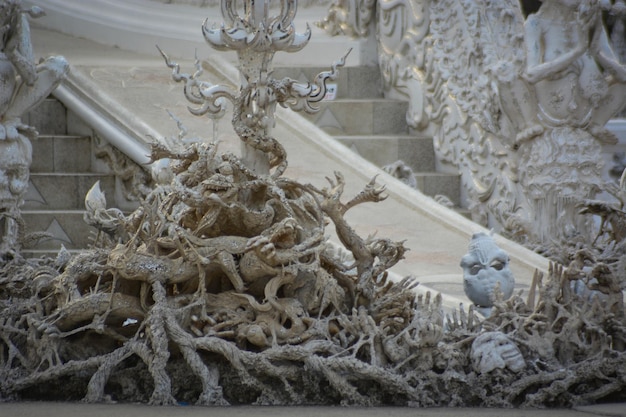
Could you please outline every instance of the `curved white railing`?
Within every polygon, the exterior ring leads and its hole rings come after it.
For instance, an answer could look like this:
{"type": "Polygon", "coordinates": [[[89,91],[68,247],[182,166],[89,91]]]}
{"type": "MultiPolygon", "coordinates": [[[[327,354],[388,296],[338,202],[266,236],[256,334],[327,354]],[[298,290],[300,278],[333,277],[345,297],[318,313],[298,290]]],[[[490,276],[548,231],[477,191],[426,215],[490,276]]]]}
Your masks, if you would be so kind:
{"type": "Polygon", "coordinates": [[[53,92],[54,96],[88,125],[101,137],[117,148],[137,163],[143,166],[149,164],[150,145],[141,139],[147,135],[157,137],[157,133],[148,125],[134,118],[127,112],[114,110],[120,108],[103,92],[94,89],[90,91],[85,87],[89,83],[80,83],[81,74],[79,71],[70,71],[68,78],[53,92]]]}

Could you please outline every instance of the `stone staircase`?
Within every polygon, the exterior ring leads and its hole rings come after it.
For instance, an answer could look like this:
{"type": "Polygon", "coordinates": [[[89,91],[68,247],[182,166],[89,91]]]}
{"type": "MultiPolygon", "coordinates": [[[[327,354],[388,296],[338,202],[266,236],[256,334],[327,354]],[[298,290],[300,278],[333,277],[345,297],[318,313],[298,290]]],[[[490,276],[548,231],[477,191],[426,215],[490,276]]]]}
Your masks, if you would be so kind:
{"type": "Polygon", "coordinates": [[[86,248],[89,244],[89,234],[96,230],[86,224],[83,219],[85,195],[96,181],[100,181],[100,186],[110,200],[115,194],[115,177],[105,164],[95,159],[93,150],[95,143],[92,132],[57,100],[53,98],[48,98],[24,118],[24,122],[33,126],[39,131],[39,137],[33,143],[33,161],[31,167],[30,182],[22,209],[22,214],[25,225],[25,233],[44,232],[51,234],[53,238],[44,238],[32,247],[23,247],[22,254],[26,257],[46,255],[54,256],[62,246],[71,251],[86,248]]]}
{"type": "MultiPolygon", "coordinates": [[[[460,175],[437,172],[435,168],[435,158],[432,138],[409,133],[409,128],[405,119],[408,103],[400,100],[386,99],[382,97],[379,69],[373,66],[341,67],[336,81],[328,83],[336,85],[334,100],[325,100],[319,104],[320,111],[312,115],[302,114],[307,118],[347,147],[375,165],[382,167],[401,160],[413,170],[417,189],[429,196],[445,195],[456,207],[460,207],[460,175]]],[[[310,67],[302,68],[283,67],[274,70],[274,77],[278,79],[285,77],[295,78],[302,82],[311,81],[319,72],[329,70],[323,67],[317,68],[310,67]]]]}
{"type": "MultiPolygon", "coordinates": [[[[95,230],[83,221],[85,195],[96,181],[100,181],[101,188],[105,193],[110,206],[115,206],[116,179],[111,169],[95,157],[96,142],[93,131],[59,101],[51,97],[26,116],[23,121],[33,126],[41,133],[33,145],[33,157],[29,186],[22,211],[26,233],[45,232],[54,237],[40,240],[35,246],[23,248],[22,253],[27,257],[46,255],[54,256],[62,246],[71,251],[87,248],[95,230]]],[[[415,173],[415,186],[427,196],[445,195],[458,207],[460,203],[460,176],[436,172],[432,138],[411,134],[405,120],[407,103],[399,100],[385,99],[380,92],[380,79],[377,67],[343,67],[336,82],[336,95],[334,99],[322,101],[319,112],[313,115],[302,114],[347,147],[380,168],[402,159],[415,173]]],[[[277,68],[274,74],[275,78],[290,77],[304,81],[313,79],[316,74],[328,68],[277,68]]]]}

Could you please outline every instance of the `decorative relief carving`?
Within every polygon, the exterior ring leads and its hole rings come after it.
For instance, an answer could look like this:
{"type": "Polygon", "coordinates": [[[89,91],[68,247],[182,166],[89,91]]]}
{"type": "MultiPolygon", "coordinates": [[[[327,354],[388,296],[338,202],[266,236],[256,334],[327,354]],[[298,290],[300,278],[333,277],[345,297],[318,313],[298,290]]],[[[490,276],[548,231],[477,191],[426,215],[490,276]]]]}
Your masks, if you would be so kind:
{"type": "Polygon", "coordinates": [[[406,118],[412,127],[432,134],[439,163],[445,169],[460,171],[474,219],[507,232],[537,242],[565,240],[589,231],[589,222],[576,214],[575,204],[582,199],[592,198],[606,186],[602,176],[601,145],[616,140],[603,126],[625,103],[626,70],[612,51],[602,19],[602,7],[619,9],[621,2],[611,5],[595,1],[575,2],[548,0],[525,21],[517,1],[466,0],[382,1],[378,2],[379,59],[387,96],[406,96],[412,103],[406,118]]]}
{"type": "Polygon", "coordinates": [[[354,37],[366,37],[371,33],[372,25],[375,15],[375,10],[376,0],[333,0],[328,12],[328,16],[321,21],[316,23],[317,25],[331,35],[344,35],[354,37]]]}
{"type": "Polygon", "coordinates": [[[45,99],[65,76],[69,68],[67,63],[63,57],[50,57],[36,65],[33,55],[28,17],[40,17],[44,12],[38,7],[23,9],[20,0],[1,0],[0,5],[0,70],[0,230],[0,258],[15,256],[19,251],[21,244],[21,219],[20,208],[23,202],[22,197],[28,186],[29,171],[32,160],[32,147],[29,141],[37,137],[37,133],[34,128],[23,123],[21,117],[45,99]]]}

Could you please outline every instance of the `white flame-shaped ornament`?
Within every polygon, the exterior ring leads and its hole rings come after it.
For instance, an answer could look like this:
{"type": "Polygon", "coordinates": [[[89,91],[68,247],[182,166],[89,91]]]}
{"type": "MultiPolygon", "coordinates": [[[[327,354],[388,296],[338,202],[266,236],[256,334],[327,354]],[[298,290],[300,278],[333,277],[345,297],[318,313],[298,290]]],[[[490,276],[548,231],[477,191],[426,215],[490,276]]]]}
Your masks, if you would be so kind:
{"type": "Polygon", "coordinates": [[[277,51],[294,52],[301,50],[309,41],[311,34],[310,26],[303,34],[296,33],[293,23],[297,7],[295,0],[280,0],[280,12],[276,15],[270,16],[270,0],[245,0],[242,18],[236,8],[236,0],[222,0],[221,5],[221,12],[225,22],[218,28],[208,28],[208,21],[204,22],[202,30],[206,41],[218,50],[238,50],[251,49],[257,52],[273,52],[277,51]]]}

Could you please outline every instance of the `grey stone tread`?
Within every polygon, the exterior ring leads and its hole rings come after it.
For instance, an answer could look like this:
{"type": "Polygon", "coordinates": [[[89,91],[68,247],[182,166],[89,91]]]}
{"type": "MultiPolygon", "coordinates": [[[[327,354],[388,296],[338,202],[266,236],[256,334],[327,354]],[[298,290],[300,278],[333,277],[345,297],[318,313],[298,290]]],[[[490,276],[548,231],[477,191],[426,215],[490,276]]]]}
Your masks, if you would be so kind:
{"type": "Polygon", "coordinates": [[[24,197],[25,202],[23,210],[64,210],[83,209],[85,197],[92,186],[98,181],[100,181],[100,186],[106,197],[112,201],[115,190],[115,177],[111,174],[85,173],[32,173],[30,177],[29,187],[24,197]]]}
{"type": "Polygon", "coordinates": [[[63,134],[52,134],[40,133],[36,139],[35,138],[35,143],[38,141],[49,139],[87,139],[91,140],[92,139],[88,136],[83,135],[63,134]]]}
{"type": "Polygon", "coordinates": [[[114,177],[114,175],[105,173],[89,172],[31,172],[30,176],[33,177],[87,177],[91,176],[96,177],[114,177]]]}
{"type": "Polygon", "coordinates": [[[374,140],[372,139],[381,140],[432,140],[432,137],[425,135],[415,135],[408,133],[402,133],[394,134],[390,133],[388,134],[375,134],[369,135],[359,134],[337,135],[332,137],[338,140],[357,140],[361,139],[374,140]]]}
{"type": "Polygon", "coordinates": [[[43,131],[33,143],[33,159],[31,167],[31,172],[70,172],[91,171],[92,167],[92,140],[90,136],[79,135],[49,134],[43,131]]]}
{"type": "Polygon", "coordinates": [[[434,172],[418,172],[414,174],[416,175],[414,176],[421,177],[444,177],[455,178],[460,177],[460,174],[456,173],[452,173],[434,172]]]}
{"type": "Polygon", "coordinates": [[[51,209],[47,210],[21,210],[22,215],[33,215],[64,214],[82,214],[87,210],[73,209],[59,209],[57,210],[51,209]]]}

